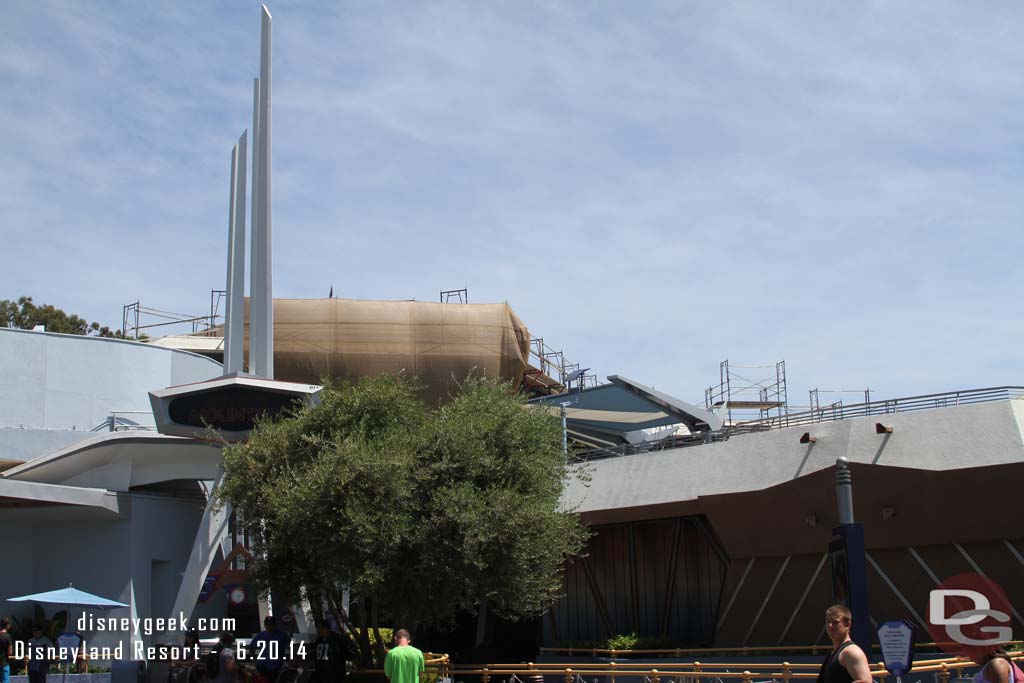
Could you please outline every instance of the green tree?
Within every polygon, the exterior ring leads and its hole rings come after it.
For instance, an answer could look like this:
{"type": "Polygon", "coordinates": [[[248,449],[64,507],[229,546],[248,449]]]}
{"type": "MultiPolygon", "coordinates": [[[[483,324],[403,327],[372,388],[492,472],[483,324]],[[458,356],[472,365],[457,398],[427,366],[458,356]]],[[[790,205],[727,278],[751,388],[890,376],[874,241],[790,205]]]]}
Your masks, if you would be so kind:
{"type": "Polygon", "coordinates": [[[16,301],[8,300],[0,300],[0,326],[24,329],[32,329],[39,325],[45,326],[46,331],[69,334],[122,338],[121,330],[113,330],[96,322],[90,322],[76,315],[68,313],[50,304],[36,305],[31,297],[23,296],[16,301]]]}
{"type": "Polygon", "coordinates": [[[559,419],[544,411],[528,409],[510,385],[471,377],[449,403],[431,410],[417,397],[418,383],[400,375],[366,378],[358,384],[324,388],[319,405],[297,410],[291,417],[258,425],[248,442],[226,448],[221,499],[232,504],[240,524],[256,538],[254,576],[259,588],[328,597],[333,603],[344,585],[355,595],[353,616],[365,662],[371,649],[367,631],[386,620],[407,625],[450,623],[458,611],[482,606],[512,619],[542,614],[558,595],[564,561],[580,552],[588,534],[574,513],[560,509],[560,498],[566,477],[575,475],[564,462],[559,419]]]}

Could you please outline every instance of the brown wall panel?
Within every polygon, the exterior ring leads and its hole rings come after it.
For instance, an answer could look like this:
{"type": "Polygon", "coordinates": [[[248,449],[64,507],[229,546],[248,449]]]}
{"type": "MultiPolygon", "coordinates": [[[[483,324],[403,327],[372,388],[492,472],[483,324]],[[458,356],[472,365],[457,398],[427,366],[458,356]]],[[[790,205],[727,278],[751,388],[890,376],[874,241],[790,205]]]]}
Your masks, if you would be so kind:
{"type": "Polygon", "coordinates": [[[711,641],[725,570],[720,550],[712,546],[713,538],[701,532],[695,521],[684,517],[595,527],[584,557],[567,564],[564,582],[565,595],[553,608],[543,627],[547,644],[602,640],[611,635],[636,633],[642,637],[668,636],[681,646],[706,644],[711,641]]]}

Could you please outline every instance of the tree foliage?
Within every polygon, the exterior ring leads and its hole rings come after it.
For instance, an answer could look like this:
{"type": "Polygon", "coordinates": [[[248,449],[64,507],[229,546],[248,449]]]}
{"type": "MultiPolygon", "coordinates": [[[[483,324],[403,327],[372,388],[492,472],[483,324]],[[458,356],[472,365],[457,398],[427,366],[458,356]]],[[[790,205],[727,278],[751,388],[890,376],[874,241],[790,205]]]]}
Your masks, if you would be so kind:
{"type": "Polygon", "coordinates": [[[221,499],[233,505],[240,523],[256,539],[254,577],[261,588],[303,588],[308,594],[329,596],[345,585],[359,598],[356,619],[364,628],[387,619],[404,624],[449,624],[459,609],[473,609],[482,604],[504,617],[519,618],[543,613],[559,594],[563,563],[581,550],[588,534],[576,515],[558,507],[566,477],[574,475],[564,462],[559,418],[541,410],[528,409],[510,385],[477,378],[469,378],[450,402],[432,410],[417,397],[418,383],[402,376],[380,376],[364,379],[357,385],[326,386],[318,405],[297,410],[292,417],[258,425],[248,442],[226,448],[221,499]]]}
{"type": "Polygon", "coordinates": [[[8,300],[0,300],[0,326],[24,329],[32,329],[42,324],[48,332],[105,337],[122,338],[121,330],[113,330],[96,322],[90,322],[76,315],[68,313],[50,304],[36,305],[31,297],[23,296],[16,301],[8,300]]]}

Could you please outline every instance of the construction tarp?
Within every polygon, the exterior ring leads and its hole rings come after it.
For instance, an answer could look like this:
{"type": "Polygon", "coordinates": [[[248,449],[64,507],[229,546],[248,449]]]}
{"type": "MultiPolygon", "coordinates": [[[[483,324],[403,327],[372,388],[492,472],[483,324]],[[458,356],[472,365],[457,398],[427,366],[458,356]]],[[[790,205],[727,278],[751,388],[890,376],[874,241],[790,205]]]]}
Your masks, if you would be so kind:
{"type": "MultiPolygon", "coordinates": [[[[306,383],[320,383],[323,377],[352,380],[371,375],[403,372],[418,377],[427,387],[427,399],[440,402],[451,394],[456,385],[471,373],[520,383],[528,363],[530,337],[527,328],[507,304],[458,304],[412,301],[377,301],[333,299],[274,299],[274,379],[306,383]]],[[[248,303],[246,299],[246,351],[248,347],[248,303]]]]}

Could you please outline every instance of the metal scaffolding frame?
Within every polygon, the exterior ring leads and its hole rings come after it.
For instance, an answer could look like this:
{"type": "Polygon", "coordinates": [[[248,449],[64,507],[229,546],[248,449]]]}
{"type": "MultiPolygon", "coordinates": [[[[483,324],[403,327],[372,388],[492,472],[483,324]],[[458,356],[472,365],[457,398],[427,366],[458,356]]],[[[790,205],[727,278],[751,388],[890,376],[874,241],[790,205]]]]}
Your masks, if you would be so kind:
{"type": "MultiPolygon", "coordinates": [[[[814,411],[822,411],[822,406],[820,403],[820,394],[856,394],[858,397],[863,396],[863,404],[871,404],[871,393],[870,388],[858,389],[826,389],[814,388],[809,391],[809,410],[814,411]]],[[[839,407],[843,406],[843,400],[841,399],[826,404],[824,409],[839,407]]]]}
{"type": "Polygon", "coordinates": [[[463,289],[447,290],[440,290],[440,303],[455,303],[468,304],[468,288],[461,288],[463,289]]]}
{"type": "Polygon", "coordinates": [[[776,418],[783,422],[788,415],[789,409],[787,390],[785,360],[780,361],[772,365],[760,365],[748,366],[732,365],[727,358],[720,363],[720,379],[718,384],[708,387],[705,391],[705,408],[724,415],[726,425],[749,421],[776,418]]]}
{"type": "Polygon", "coordinates": [[[123,338],[139,340],[144,334],[143,330],[166,326],[191,325],[191,334],[210,333],[223,317],[221,310],[226,294],[225,290],[210,290],[210,310],[208,314],[198,316],[173,312],[142,306],[139,300],[123,305],[122,324],[121,330],[123,338]]]}

